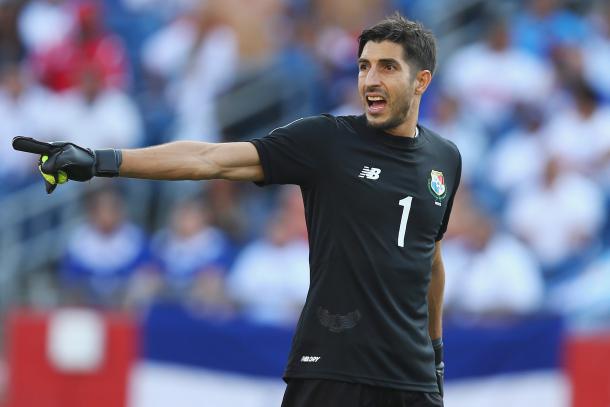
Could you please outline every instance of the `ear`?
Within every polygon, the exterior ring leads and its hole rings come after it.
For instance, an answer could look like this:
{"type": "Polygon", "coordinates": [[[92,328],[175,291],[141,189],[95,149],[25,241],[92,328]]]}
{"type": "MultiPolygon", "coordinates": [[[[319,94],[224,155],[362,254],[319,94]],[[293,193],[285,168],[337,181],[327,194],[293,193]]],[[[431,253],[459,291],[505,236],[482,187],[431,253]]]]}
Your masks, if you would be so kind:
{"type": "Polygon", "coordinates": [[[420,70],[416,75],[415,82],[416,80],[415,89],[415,95],[422,95],[426,90],[430,83],[432,79],[432,73],[428,70],[420,70]]]}

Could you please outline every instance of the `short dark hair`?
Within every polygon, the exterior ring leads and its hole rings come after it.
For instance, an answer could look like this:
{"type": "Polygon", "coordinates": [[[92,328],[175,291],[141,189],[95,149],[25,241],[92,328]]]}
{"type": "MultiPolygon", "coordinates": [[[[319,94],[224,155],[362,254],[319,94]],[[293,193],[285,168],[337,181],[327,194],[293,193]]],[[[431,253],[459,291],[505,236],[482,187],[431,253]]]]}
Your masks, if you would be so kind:
{"type": "Polygon", "coordinates": [[[358,39],[359,43],[358,56],[360,57],[367,42],[371,41],[375,42],[390,41],[398,44],[403,47],[405,60],[410,64],[414,65],[418,70],[424,69],[434,73],[436,66],[436,40],[433,33],[418,22],[409,20],[396,12],[373,26],[363,30],[358,39]]]}
{"type": "Polygon", "coordinates": [[[586,103],[596,105],[600,103],[600,96],[592,85],[582,77],[577,77],[569,81],[569,89],[574,97],[577,101],[586,103]]]}

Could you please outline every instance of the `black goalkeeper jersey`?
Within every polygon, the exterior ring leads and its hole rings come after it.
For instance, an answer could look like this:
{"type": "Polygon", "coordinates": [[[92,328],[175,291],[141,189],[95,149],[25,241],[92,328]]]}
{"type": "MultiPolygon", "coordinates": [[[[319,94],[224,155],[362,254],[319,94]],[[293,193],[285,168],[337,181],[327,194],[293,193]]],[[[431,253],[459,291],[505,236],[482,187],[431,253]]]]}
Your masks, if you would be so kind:
{"type": "Polygon", "coordinates": [[[298,184],[302,189],[310,248],[310,287],[293,342],[284,378],[324,378],[407,390],[437,392],[434,364],[434,354],[428,331],[427,295],[435,243],[442,238],[446,229],[461,171],[461,157],[455,145],[422,126],[416,138],[398,137],[367,127],[365,116],[339,116],[322,115],[298,120],[275,130],[266,137],[252,141],[258,151],[264,172],[264,184],[298,184]]]}

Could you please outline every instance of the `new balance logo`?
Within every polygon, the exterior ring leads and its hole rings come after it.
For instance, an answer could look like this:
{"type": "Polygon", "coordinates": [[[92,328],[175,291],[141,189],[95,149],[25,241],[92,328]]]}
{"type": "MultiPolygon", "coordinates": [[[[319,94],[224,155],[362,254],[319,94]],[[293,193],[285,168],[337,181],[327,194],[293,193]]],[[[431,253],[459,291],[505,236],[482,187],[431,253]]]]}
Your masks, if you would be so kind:
{"type": "Polygon", "coordinates": [[[372,168],[367,167],[369,166],[364,166],[364,167],[360,174],[359,175],[360,178],[364,178],[366,177],[368,179],[375,180],[379,179],[381,169],[372,167],[372,168]]]}
{"type": "Polygon", "coordinates": [[[315,363],[322,357],[317,356],[302,356],[301,361],[302,362],[311,363],[315,363]]]}

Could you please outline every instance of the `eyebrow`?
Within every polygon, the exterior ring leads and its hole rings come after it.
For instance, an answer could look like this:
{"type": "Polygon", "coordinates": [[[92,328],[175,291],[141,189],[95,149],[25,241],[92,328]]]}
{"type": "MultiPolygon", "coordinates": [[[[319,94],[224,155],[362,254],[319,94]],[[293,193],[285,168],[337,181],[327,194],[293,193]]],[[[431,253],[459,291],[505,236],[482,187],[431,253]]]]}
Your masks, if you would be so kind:
{"type": "MultiPolygon", "coordinates": [[[[382,64],[392,64],[399,65],[399,63],[396,59],[392,58],[383,58],[378,60],[378,62],[382,64]]],[[[357,63],[359,64],[362,63],[369,63],[371,62],[367,59],[363,58],[359,58],[357,63]]]]}
{"type": "Polygon", "coordinates": [[[396,59],[390,58],[384,58],[382,59],[381,59],[377,62],[384,64],[394,64],[399,65],[399,63],[396,59]]]}

